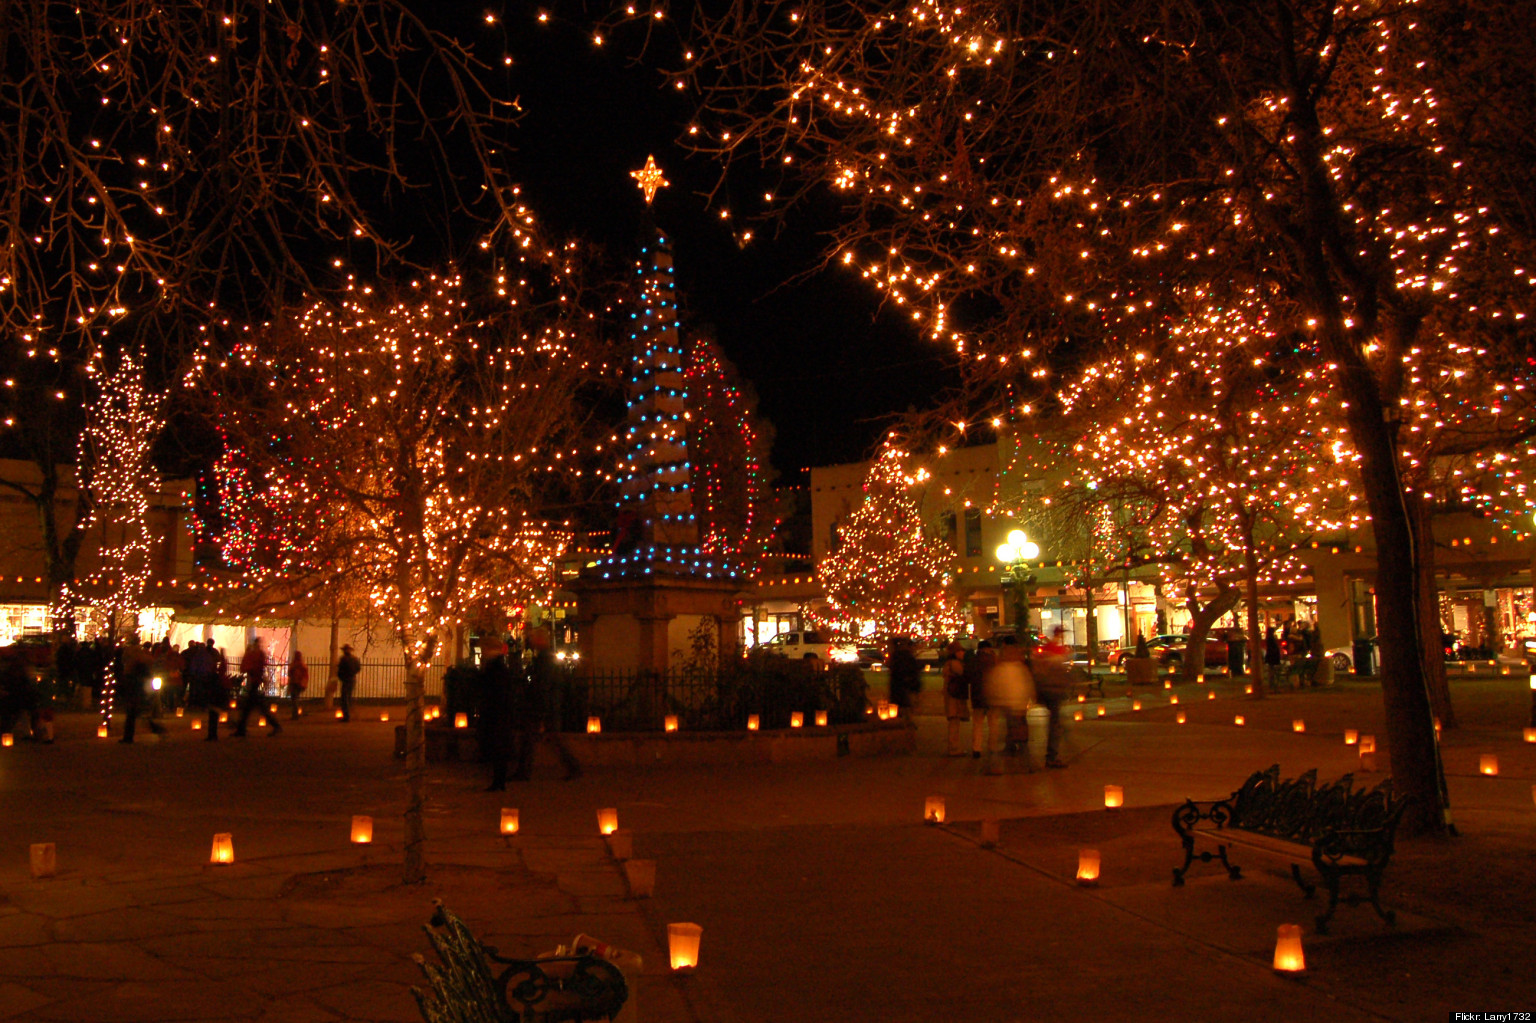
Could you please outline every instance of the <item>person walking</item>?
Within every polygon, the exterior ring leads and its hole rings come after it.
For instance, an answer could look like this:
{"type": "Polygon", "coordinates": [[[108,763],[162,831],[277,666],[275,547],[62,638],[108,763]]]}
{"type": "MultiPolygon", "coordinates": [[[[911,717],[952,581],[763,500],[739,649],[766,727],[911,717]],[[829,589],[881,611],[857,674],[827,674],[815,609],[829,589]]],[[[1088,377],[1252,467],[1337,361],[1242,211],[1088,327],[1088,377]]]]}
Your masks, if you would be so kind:
{"type": "Polygon", "coordinates": [[[1060,718],[1060,708],[1063,701],[1069,697],[1071,686],[1071,653],[1063,641],[1065,629],[1058,625],[1053,631],[1051,641],[1041,644],[1033,660],[1037,699],[1050,712],[1046,766],[1050,768],[1063,768],[1068,765],[1060,757],[1060,742],[1063,730],[1060,718]]]}
{"type": "MultiPolygon", "coordinates": [[[[121,655],[122,670],[119,674],[116,689],[125,717],[123,736],[119,741],[124,744],[134,744],[138,716],[146,710],[147,688],[151,678],[153,663],[151,654],[140,645],[137,636],[131,636],[121,655]]],[[[165,729],[151,716],[146,722],[154,735],[164,734],[165,729]]]]}
{"type": "Polygon", "coordinates": [[[281,733],[282,727],[274,715],[267,709],[263,692],[268,661],[259,637],[251,642],[241,660],[240,669],[244,682],[245,692],[237,724],[231,734],[235,737],[245,737],[249,719],[253,710],[271,727],[270,735],[274,737],[281,733]]]}
{"type": "Polygon", "coordinates": [[[993,705],[990,699],[992,690],[997,688],[997,652],[989,641],[983,640],[978,645],[972,670],[967,677],[970,704],[972,709],[972,757],[979,760],[985,755],[990,757],[1002,715],[1002,707],[993,705]]]}
{"type": "Polygon", "coordinates": [[[345,722],[350,721],[350,711],[353,693],[361,668],[360,661],[354,656],[351,645],[344,644],[341,648],[342,654],[337,663],[336,670],[340,691],[340,706],[342,713],[341,719],[345,722]]]}
{"type": "Polygon", "coordinates": [[[292,652],[288,669],[287,692],[291,707],[291,720],[297,720],[300,716],[300,700],[309,682],[309,670],[301,651],[296,649],[292,652]]]}
{"type": "Polygon", "coordinates": [[[951,757],[962,757],[966,754],[962,746],[961,723],[970,721],[972,716],[966,672],[965,659],[966,652],[958,640],[949,645],[942,670],[944,685],[945,712],[948,723],[948,735],[947,754],[951,757]]]}

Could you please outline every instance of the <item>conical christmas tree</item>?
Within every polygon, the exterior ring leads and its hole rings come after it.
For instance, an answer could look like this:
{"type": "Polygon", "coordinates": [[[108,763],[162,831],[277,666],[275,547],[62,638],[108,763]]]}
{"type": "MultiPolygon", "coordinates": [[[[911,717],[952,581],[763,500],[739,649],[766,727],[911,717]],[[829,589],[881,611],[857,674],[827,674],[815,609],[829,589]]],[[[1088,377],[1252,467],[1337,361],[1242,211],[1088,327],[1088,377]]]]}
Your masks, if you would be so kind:
{"type": "Polygon", "coordinates": [[[918,482],[904,471],[906,453],[889,446],[872,465],[863,485],[864,501],[840,527],[838,548],[817,566],[829,603],[818,617],[840,634],[863,635],[871,622],[876,636],[936,637],[958,631],[963,621],[953,581],[953,553],[923,521],[919,502],[912,489],[918,482]]]}

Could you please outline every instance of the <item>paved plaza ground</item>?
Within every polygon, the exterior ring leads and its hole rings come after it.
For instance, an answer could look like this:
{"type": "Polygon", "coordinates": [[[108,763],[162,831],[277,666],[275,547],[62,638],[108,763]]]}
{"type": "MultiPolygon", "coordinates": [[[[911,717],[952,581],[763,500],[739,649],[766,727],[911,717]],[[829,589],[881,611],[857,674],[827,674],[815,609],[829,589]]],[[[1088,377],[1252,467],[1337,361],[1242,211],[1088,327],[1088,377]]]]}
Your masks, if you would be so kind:
{"type": "Polygon", "coordinates": [[[1252,702],[1233,683],[1179,687],[1190,722],[1180,726],[1160,689],[1134,714],[1123,696],[1110,701],[1111,716],[1069,726],[1068,770],[1031,772],[1016,758],[991,777],[975,759],[945,757],[942,720],[919,717],[916,754],[803,763],[592,771],[565,783],[553,761],[504,794],[483,792],[485,776],[474,764],[435,765],[428,821],[430,880],[418,888],[399,885],[402,766],[391,757],[393,723],[306,718],[272,737],[206,743],[178,719],[166,739],[127,746],[94,738],[92,717],[63,716],[58,743],[0,749],[0,1020],[415,1020],[416,954],[431,954],[421,929],[438,897],[507,955],[541,952],[584,932],[642,955],[636,1015],[647,1023],[887,1020],[1445,1020],[1448,1010],[1536,1011],[1536,803],[1536,745],[1520,741],[1531,699],[1523,676],[1452,682],[1464,728],[1446,734],[1445,758],[1460,838],[1402,842],[1384,890],[1400,921],[1388,930],[1367,907],[1341,908],[1330,936],[1312,934],[1316,905],[1303,899],[1279,863],[1243,854],[1243,881],[1197,865],[1186,888],[1172,889],[1169,870],[1181,860],[1168,817],[1182,799],[1225,796],[1251,771],[1277,762],[1288,776],[1314,766],[1326,780],[1356,767],[1344,728],[1383,735],[1379,689],[1362,681],[1252,702]],[[595,828],[595,809],[615,806],[639,856],[658,861],[656,897],[633,901],[595,828]],[[702,924],[701,968],[687,979],[668,975],[663,949],[667,921],[702,924]],[[1281,980],[1269,968],[1276,926],[1289,921],[1306,925],[1307,977],[1281,980]],[[1079,848],[1102,851],[1103,885],[1083,890],[1071,881],[1079,848]],[[30,879],[28,844],[57,843],[59,876],[30,879]],[[237,863],[219,868],[207,863],[213,833],[232,832],[237,863]],[[951,824],[938,829],[921,823],[923,799],[945,795],[951,824]],[[373,846],[347,843],[351,815],[375,817],[373,846]],[[520,809],[523,833],[507,840],[495,832],[501,806],[520,809]],[[1001,845],[987,850],[978,843],[981,818],[1001,819],[1001,845]],[[1102,810],[1104,784],[1124,785],[1127,808],[1102,810]],[[1498,777],[1477,774],[1482,753],[1499,756],[1498,777]]]}

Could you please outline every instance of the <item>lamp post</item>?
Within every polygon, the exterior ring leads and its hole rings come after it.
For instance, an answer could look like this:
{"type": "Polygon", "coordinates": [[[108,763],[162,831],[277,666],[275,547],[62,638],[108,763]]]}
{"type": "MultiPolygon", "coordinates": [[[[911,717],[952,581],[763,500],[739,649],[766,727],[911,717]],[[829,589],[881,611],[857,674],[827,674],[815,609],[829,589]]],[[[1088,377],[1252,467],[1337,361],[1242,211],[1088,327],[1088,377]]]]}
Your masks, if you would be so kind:
{"type": "Polygon", "coordinates": [[[1021,644],[1028,646],[1028,588],[1035,580],[1034,575],[1027,572],[1027,562],[1038,559],[1041,553],[1038,545],[1028,539],[1024,531],[1015,529],[1008,533],[1006,542],[996,548],[996,558],[1007,568],[1002,581],[1017,584],[1016,601],[1016,627],[1023,627],[1019,639],[1021,644]]]}

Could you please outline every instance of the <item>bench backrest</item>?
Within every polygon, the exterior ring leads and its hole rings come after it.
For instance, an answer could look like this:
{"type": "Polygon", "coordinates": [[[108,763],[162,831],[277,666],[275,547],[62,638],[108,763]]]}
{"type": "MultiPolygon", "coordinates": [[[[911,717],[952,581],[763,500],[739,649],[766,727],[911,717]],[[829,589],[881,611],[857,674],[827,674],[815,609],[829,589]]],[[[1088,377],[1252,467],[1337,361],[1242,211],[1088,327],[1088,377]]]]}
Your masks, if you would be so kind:
{"type": "Polygon", "coordinates": [[[1315,768],[1294,779],[1281,779],[1278,764],[1265,770],[1256,772],[1227,800],[1232,812],[1225,825],[1302,843],[1312,843],[1327,832],[1380,829],[1394,823],[1404,810],[1401,801],[1392,799],[1390,778],[1371,789],[1355,789],[1353,776],[1347,773],[1337,781],[1318,786],[1315,768]]]}

